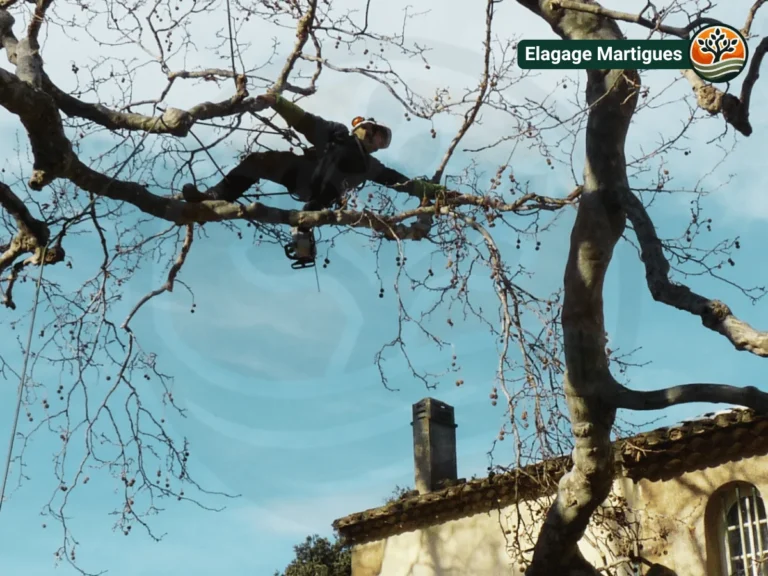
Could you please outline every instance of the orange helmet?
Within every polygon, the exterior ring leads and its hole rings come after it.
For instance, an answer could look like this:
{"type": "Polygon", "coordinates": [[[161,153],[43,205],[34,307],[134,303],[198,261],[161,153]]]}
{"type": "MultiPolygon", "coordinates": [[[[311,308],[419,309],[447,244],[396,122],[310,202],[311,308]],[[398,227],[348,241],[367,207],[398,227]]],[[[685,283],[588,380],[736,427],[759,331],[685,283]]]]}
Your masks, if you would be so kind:
{"type": "Polygon", "coordinates": [[[383,149],[389,147],[392,137],[392,133],[389,128],[376,122],[374,118],[365,118],[361,116],[357,116],[352,121],[353,131],[359,128],[371,128],[374,133],[382,134],[384,140],[383,149]]]}

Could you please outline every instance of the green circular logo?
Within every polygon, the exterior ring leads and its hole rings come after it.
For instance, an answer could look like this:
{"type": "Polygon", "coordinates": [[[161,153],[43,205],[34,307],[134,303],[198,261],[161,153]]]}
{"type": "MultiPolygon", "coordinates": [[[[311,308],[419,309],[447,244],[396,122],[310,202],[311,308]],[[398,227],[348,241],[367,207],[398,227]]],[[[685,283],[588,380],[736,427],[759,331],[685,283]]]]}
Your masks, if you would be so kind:
{"type": "Polygon", "coordinates": [[[748,47],[745,39],[738,30],[726,25],[707,26],[696,33],[691,40],[689,54],[693,70],[704,80],[714,83],[722,83],[730,81],[739,75],[746,66],[748,55],[748,47]]]}

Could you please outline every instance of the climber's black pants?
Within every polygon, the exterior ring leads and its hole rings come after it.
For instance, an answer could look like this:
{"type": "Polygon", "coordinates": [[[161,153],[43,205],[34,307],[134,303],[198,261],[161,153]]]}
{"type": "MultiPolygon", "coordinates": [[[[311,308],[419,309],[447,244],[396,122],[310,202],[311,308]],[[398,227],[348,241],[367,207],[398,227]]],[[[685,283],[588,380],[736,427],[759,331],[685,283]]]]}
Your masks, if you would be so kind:
{"type": "MultiPolygon", "coordinates": [[[[233,202],[243,196],[250,187],[262,180],[267,180],[281,185],[302,201],[310,203],[310,181],[316,165],[317,160],[309,156],[304,156],[285,151],[266,151],[249,154],[218,183],[207,190],[206,195],[211,199],[228,201],[233,202]]],[[[322,207],[305,206],[305,209],[321,209],[322,207]]]]}

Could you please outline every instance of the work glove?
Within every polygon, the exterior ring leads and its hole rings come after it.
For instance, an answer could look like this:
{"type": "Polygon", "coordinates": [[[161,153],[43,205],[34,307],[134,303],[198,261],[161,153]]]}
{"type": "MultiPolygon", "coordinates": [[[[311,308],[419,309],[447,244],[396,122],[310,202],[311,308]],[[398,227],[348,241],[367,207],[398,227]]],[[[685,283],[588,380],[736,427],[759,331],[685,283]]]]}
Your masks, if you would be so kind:
{"type": "Polygon", "coordinates": [[[413,192],[415,196],[429,199],[433,199],[437,196],[443,194],[447,191],[445,187],[439,184],[437,184],[424,180],[413,180],[413,192]]]}

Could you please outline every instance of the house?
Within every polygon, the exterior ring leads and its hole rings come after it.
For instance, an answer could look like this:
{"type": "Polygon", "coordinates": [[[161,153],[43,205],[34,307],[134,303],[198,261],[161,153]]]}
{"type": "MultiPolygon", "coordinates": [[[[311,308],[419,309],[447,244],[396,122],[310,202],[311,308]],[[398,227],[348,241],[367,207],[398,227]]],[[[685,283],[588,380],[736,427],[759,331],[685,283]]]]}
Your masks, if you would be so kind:
{"type": "MultiPolygon", "coordinates": [[[[595,515],[581,546],[583,555],[598,566],[612,566],[611,575],[713,576],[768,576],[768,564],[759,563],[768,552],[768,521],[762,495],[768,492],[768,417],[743,409],[731,409],[613,442],[618,472],[611,495],[595,515]]],[[[416,490],[381,507],[356,513],[334,521],[334,527],[352,547],[352,576],[474,576],[521,575],[541,522],[563,473],[570,467],[570,457],[557,458],[482,479],[465,480],[457,478],[455,409],[429,397],[412,406],[416,490]]]]}

